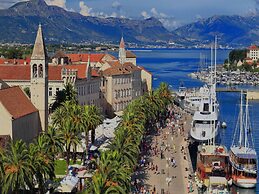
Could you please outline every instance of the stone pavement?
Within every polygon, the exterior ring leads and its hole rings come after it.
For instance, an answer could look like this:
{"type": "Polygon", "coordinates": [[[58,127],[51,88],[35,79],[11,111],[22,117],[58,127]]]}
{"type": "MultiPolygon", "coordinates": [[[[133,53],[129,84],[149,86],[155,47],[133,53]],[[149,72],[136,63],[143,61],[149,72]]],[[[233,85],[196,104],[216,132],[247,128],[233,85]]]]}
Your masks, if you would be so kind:
{"type": "Polygon", "coordinates": [[[159,130],[159,133],[155,136],[150,135],[151,150],[151,154],[145,158],[146,165],[139,170],[138,174],[134,178],[140,181],[141,184],[144,185],[144,189],[148,194],[147,190],[151,194],[155,190],[153,193],[160,194],[188,194],[188,184],[195,190],[190,193],[198,193],[194,183],[187,183],[192,180],[188,178],[191,173],[189,166],[191,164],[187,155],[188,153],[188,144],[187,139],[188,135],[191,125],[191,116],[184,113],[177,108],[178,113],[165,128],[159,130]],[[175,160],[175,165],[173,165],[172,160],[175,160]],[[157,166],[157,172],[156,169],[156,164],[157,166]]]}

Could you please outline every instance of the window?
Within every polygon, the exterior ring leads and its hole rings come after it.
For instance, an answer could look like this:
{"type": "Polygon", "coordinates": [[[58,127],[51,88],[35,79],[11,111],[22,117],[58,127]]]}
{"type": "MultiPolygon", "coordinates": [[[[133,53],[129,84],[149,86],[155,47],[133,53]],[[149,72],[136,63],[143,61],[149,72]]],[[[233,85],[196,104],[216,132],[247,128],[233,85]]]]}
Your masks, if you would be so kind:
{"type": "Polygon", "coordinates": [[[59,88],[56,88],[56,95],[59,91],[59,88]]]}
{"type": "Polygon", "coordinates": [[[39,66],[38,73],[38,75],[41,79],[43,76],[43,65],[41,63],[39,66]]]}
{"type": "Polygon", "coordinates": [[[49,88],[49,96],[52,96],[52,88],[49,88]]]}
{"type": "Polygon", "coordinates": [[[37,65],[35,63],[33,66],[33,78],[36,78],[37,76],[37,65]]]}

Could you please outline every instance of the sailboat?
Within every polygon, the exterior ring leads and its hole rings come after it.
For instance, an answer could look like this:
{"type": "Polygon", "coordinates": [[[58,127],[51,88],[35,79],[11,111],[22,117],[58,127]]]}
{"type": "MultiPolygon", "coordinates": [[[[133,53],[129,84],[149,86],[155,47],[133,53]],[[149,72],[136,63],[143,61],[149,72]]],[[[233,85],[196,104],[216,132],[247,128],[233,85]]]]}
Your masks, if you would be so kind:
{"type": "Polygon", "coordinates": [[[219,123],[218,121],[219,113],[218,103],[216,97],[216,49],[217,39],[215,38],[215,55],[214,63],[215,61],[214,68],[214,76],[213,73],[213,64],[212,60],[213,52],[213,48],[211,48],[211,63],[210,82],[208,85],[208,93],[203,93],[206,94],[202,96],[200,101],[199,102],[199,109],[194,112],[193,120],[192,123],[192,127],[190,131],[190,135],[195,141],[204,143],[209,141],[214,138],[218,135],[219,123]]]}
{"type": "Polygon", "coordinates": [[[231,177],[234,184],[240,187],[245,188],[252,188],[256,186],[257,180],[257,154],[255,149],[253,140],[252,135],[251,126],[249,121],[248,98],[246,98],[245,114],[243,114],[243,93],[241,90],[241,101],[239,117],[239,121],[236,127],[232,144],[229,155],[229,160],[231,167],[231,177]]]}

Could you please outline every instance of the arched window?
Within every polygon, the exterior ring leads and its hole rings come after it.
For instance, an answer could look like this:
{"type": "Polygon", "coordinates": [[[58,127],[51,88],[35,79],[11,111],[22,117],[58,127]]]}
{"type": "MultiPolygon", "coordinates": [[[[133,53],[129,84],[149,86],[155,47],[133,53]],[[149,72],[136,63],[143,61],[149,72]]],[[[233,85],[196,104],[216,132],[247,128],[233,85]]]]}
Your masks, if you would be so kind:
{"type": "Polygon", "coordinates": [[[37,76],[37,65],[35,63],[33,66],[33,71],[32,72],[33,76],[31,77],[36,78],[37,76]]]}
{"type": "Polygon", "coordinates": [[[38,73],[38,75],[41,79],[43,76],[43,65],[41,63],[39,66],[38,73]]]}

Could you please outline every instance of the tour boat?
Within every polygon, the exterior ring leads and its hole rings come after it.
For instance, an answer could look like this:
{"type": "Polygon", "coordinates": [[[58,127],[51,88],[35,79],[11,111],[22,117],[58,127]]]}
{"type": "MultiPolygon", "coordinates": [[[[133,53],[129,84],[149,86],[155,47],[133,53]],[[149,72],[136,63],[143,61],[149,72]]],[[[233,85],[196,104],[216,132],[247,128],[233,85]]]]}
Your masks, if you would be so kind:
{"type": "Polygon", "coordinates": [[[246,98],[245,114],[243,116],[243,111],[242,100],[243,93],[241,90],[241,101],[239,117],[235,131],[233,140],[229,155],[229,160],[231,173],[231,177],[234,184],[240,187],[245,188],[255,188],[257,181],[257,154],[254,145],[252,134],[251,126],[249,121],[248,98],[246,98]]]}
{"type": "Polygon", "coordinates": [[[208,188],[212,184],[212,180],[222,180],[224,177],[227,181],[229,175],[228,170],[228,163],[227,165],[228,159],[228,152],[226,147],[222,145],[215,145],[215,143],[214,143],[210,145],[204,145],[206,144],[200,145],[198,147],[197,162],[196,167],[197,165],[196,174],[198,179],[200,183],[204,185],[208,188]],[[222,176],[222,179],[218,178],[222,176]]]}

